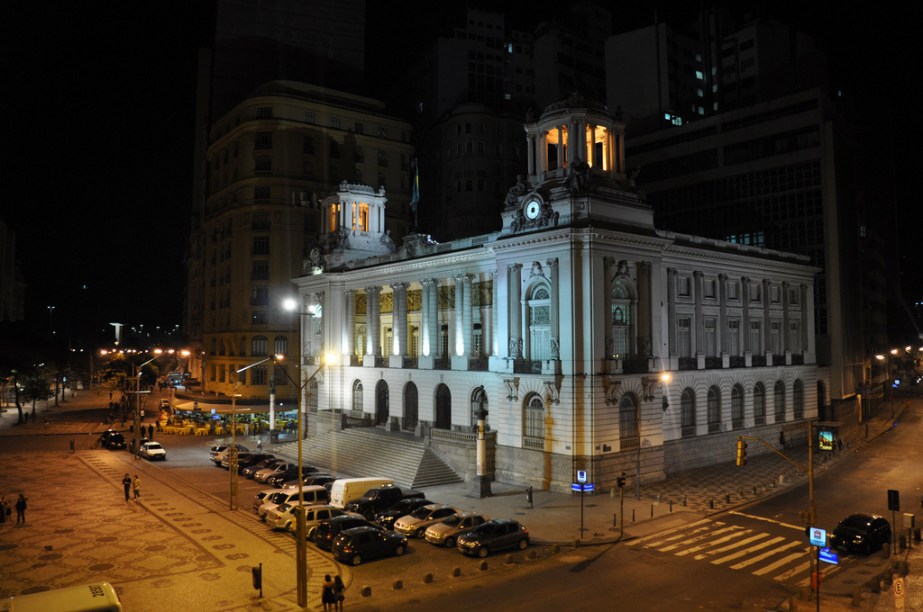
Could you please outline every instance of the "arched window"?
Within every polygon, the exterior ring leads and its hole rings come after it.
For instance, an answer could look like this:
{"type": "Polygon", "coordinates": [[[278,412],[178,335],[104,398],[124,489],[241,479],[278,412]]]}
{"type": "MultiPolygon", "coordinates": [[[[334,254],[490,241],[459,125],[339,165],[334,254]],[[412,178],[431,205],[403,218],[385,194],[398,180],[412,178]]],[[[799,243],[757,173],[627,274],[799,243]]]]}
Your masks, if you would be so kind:
{"type": "Polygon", "coordinates": [[[631,294],[630,289],[622,280],[618,280],[613,283],[611,298],[611,321],[612,357],[626,359],[631,357],[631,339],[633,335],[632,328],[633,322],[631,318],[631,294]]]}
{"type": "Polygon", "coordinates": [[[404,389],[404,402],[402,428],[405,430],[415,430],[418,423],[418,391],[416,385],[412,382],[408,382],[404,389]]]}
{"type": "Polygon", "coordinates": [[[802,381],[798,379],[794,382],[793,391],[793,416],[795,420],[800,420],[804,418],[804,390],[802,381]]]}
{"type": "Polygon", "coordinates": [[[780,423],[785,421],[785,384],[780,380],[775,383],[774,390],[774,418],[776,423],[780,423]]]}
{"type": "Polygon", "coordinates": [[[620,450],[623,451],[638,448],[640,438],[638,414],[638,403],[632,393],[626,393],[621,399],[619,403],[620,450]]]}
{"type": "Polygon", "coordinates": [[[681,397],[681,436],[684,438],[690,438],[696,436],[696,418],[695,395],[693,389],[687,388],[683,390],[681,397]]]}
{"type": "Polygon", "coordinates": [[[276,336],[274,340],[274,355],[287,355],[287,342],[288,340],[286,336],[276,336]]]}
{"type": "Polygon", "coordinates": [[[716,433],[721,431],[721,396],[720,391],[717,387],[713,386],[709,388],[707,398],[707,411],[708,433],[716,433]]]}
{"type": "Polygon", "coordinates": [[[550,294],[547,285],[542,283],[534,286],[529,294],[527,313],[528,317],[529,340],[528,347],[528,359],[534,361],[546,360],[552,358],[550,325],[551,321],[551,313],[550,294]]]}
{"type": "Polygon", "coordinates": [[[451,392],[446,384],[439,384],[436,389],[436,395],[435,418],[434,427],[438,429],[451,429],[452,416],[451,397],[451,392]]]}
{"type": "Polygon", "coordinates": [[[523,447],[540,450],[544,450],[544,445],[545,433],[544,429],[545,413],[545,407],[544,402],[538,394],[534,393],[530,393],[525,399],[524,403],[523,426],[523,447]]]}
{"type": "Polygon", "coordinates": [[[251,350],[250,352],[251,356],[263,356],[267,355],[268,347],[268,342],[266,337],[262,336],[254,336],[251,341],[251,350]]]}
{"type": "Polygon", "coordinates": [[[764,425],[766,421],[765,398],[765,390],[764,385],[759,381],[754,387],[753,393],[754,415],[754,421],[755,425],[764,425]]]}
{"type": "Polygon", "coordinates": [[[356,379],[353,384],[352,395],[352,410],[360,414],[363,410],[363,386],[360,380],[356,379]]]}
{"type": "Polygon", "coordinates": [[[477,425],[478,421],[478,412],[482,403],[485,410],[489,410],[487,395],[486,394],[483,386],[476,387],[471,395],[470,414],[470,423],[473,427],[477,425]]]}
{"type": "Polygon", "coordinates": [[[375,389],[375,420],[376,424],[380,425],[388,423],[389,416],[389,388],[387,383],[383,380],[379,380],[375,389]]]}
{"type": "Polygon", "coordinates": [[[732,429],[740,429],[744,427],[744,394],[743,389],[739,384],[735,384],[732,388],[731,395],[731,409],[732,429]]]}

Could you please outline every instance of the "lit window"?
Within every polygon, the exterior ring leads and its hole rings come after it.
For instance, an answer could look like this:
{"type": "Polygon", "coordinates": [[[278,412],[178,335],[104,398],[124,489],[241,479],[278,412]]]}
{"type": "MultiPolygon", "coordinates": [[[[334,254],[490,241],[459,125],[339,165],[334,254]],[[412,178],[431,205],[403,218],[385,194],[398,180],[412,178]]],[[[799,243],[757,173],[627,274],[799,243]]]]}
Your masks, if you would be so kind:
{"type": "Polygon", "coordinates": [[[704,75],[702,71],[698,70],[695,71],[695,76],[697,80],[704,80],[704,75]]]}

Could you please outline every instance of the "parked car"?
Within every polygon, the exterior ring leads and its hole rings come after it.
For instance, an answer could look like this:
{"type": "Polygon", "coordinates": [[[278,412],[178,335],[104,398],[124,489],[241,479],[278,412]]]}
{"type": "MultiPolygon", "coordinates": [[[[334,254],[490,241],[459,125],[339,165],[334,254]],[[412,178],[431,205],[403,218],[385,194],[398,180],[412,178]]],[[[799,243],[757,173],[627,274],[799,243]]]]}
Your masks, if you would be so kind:
{"type": "Polygon", "coordinates": [[[101,434],[100,443],[103,447],[111,450],[126,449],[126,444],[125,439],[122,433],[111,429],[106,431],[101,434]]]}
{"type": "MultiPolygon", "coordinates": [[[[216,466],[221,466],[223,461],[227,456],[227,452],[231,445],[217,445],[211,447],[209,455],[210,459],[214,462],[216,466]]],[[[239,452],[243,451],[245,452],[250,450],[246,446],[239,444],[235,444],[235,445],[239,452]]]]}
{"type": "Polygon", "coordinates": [[[261,506],[264,502],[268,496],[279,492],[279,490],[274,488],[264,489],[255,494],[252,505],[252,509],[258,514],[261,506]]]}
{"type": "MultiPolygon", "coordinates": [[[[268,459],[275,459],[276,457],[270,453],[245,452],[238,455],[238,472],[244,468],[268,459]]],[[[221,464],[224,467],[229,469],[229,459],[227,455],[221,464]]]]}
{"type": "Polygon", "coordinates": [[[254,478],[257,482],[266,483],[271,476],[284,472],[295,464],[293,464],[283,460],[255,472],[254,478]]]}
{"type": "Polygon", "coordinates": [[[258,514],[262,520],[267,520],[268,512],[280,505],[288,503],[294,504],[298,503],[300,495],[306,505],[311,504],[326,504],[329,500],[329,492],[326,488],[319,486],[313,486],[311,487],[302,487],[300,494],[298,488],[293,488],[283,489],[265,496],[258,510],[258,514]]]}
{"type": "Polygon", "coordinates": [[[265,459],[259,462],[241,469],[239,473],[249,479],[253,479],[256,472],[279,462],[285,461],[274,457],[265,459]]]}
{"type": "Polygon", "coordinates": [[[880,549],[891,540],[891,529],[888,521],[881,516],[863,513],[857,513],[849,516],[842,520],[834,530],[831,539],[831,546],[842,550],[867,554],[880,549]]]}
{"type": "Polygon", "coordinates": [[[417,509],[435,503],[427,499],[409,498],[400,500],[388,509],[375,515],[374,522],[380,525],[385,529],[389,530],[393,529],[394,522],[398,519],[406,515],[410,514],[417,509]]]}
{"type": "Polygon", "coordinates": [[[343,531],[350,528],[366,526],[381,530],[380,527],[369,522],[361,516],[349,513],[320,522],[315,528],[312,540],[317,547],[329,551],[336,536],[343,531]]]}
{"type": "MultiPolygon", "coordinates": [[[[348,515],[347,511],[325,504],[323,505],[306,505],[305,512],[305,533],[307,538],[311,539],[315,528],[321,522],[339,516],[348,515]]],[[[298,506],[297,499],[289,503],[282,504],[267,512],[266,520],[267,524],[274,529],[286,530],[292,532],[296,532],[296,524],[294,510],[298,506]]]]}
{"type": "MultiPolygon", "coordinates": [[[[330,474],[321,474],[314,472],[316,473],[303,474],[303,484],[306,486],[318,485],[323,486],[329,490],[332,484],[337,478],[337,477],[330,474]]],[[[298,485],[297,478],[283,483],[283,488],[298,485]]]]}
{"type": "Polygon", "coordinates": [[[166,460],[166,451],[159,442],[149,441],[140,446],[139,454],[150,460],[166,460]]]}
{"type": "Polygon", "coordinates": [[[393,484],[370,488],[358,499],[347,503],[346,509],[361,514],[371,520],[377,513],[388,509],[403,498],[425,498],[425,493],[410,489],[403,489],[393,484]]]}
{"type": "Polygon", "coordinates": [[[451,548],[455,546],[457,537],[490,520],[488,516],[480,513],[472,512],[461,512],[447,518],[443,521],[429,526],[425,531],[424,538],[430,543],[451,548]]]}
{"type": "MultiPolygon", "coordinates": [[[[285,483],[294,479],[297,487],[297,477],[298,473],[297,464],[292,464],[289,468],[282,472],[273,475],[268,478],[266,482],[271,485],[281,488],[285,487],[285,483]]],[[[302,477],[305,478],[305,474],[316,473],[318,468],[311,466],[302,466],[302,477]]]]}
{"type": "Polygon", "coordinates": [[[406,552],[408,540],[405,536],[380,530],[374,527],[356,527],[341,532],[334,541],[330,550],[337,560],[356,566],[360,564],[363,560],[391,555],[400,556],[406,552]]]}
{"type": "Polygon", "coordinates": [[[509,519],[495,519],[486,522],[466,533],[458,536],[456,546],[459,551],[467,555],[475,555],[482,558],[486,557],[493,551],[514,547],[524,550],[529,544],[529,531],[517,521],[509,519]]]}
{"type": "Polygon", "coordinates": [[[441,504],[432,504],[417,509],[411,513],[400,518],[395,522],[393,527],[394,531],[403,535],[420,538],[424,535],[426,528],[447,518],[456,514],[459,511],[453,507],[441,504]]]}

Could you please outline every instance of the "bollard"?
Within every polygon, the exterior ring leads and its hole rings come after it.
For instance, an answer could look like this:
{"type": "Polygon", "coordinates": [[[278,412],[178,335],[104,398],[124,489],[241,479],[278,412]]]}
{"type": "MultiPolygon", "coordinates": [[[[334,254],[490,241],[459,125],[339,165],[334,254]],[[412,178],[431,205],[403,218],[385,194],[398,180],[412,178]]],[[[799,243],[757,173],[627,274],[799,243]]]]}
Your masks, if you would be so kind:
{"type": "Polygon", "coordinates": [[[260,597],[262,597],[262,563],[260,563],[259,566],[251,568],[252,578],[252,584],[254,589],[260,591],[260,597]]]}
{"type": "Polygon", "coordinates": [[[635,510],[633,507],[632,512],[632,521],[630,522],[634,523],[635,521],[635,510]]]}
{"type": "Polygon", "coordinates": [[[687,496],[684,494],[682,498],[682,504],[684,507],[687,506],[687,496]]]}
{"type": "Polygon", "coordinates": [[[752,489],[753,495],[757,495],[758,493],[758,486],[756,485],[754,485],[752,489]]]}
{"type": "Polygon", "coordinates": [[[434,578],[432,573],[425,573],[423,577],[423,583],[432,583],[434,578]]]}
{"type": "Polygon", "coordinates": [[[655,517],[654,516],[654,504],[651,504],[650,513],[651,518],[655,517]]]}
{"type": "Polygon", "coordinates": [[[726,494],[726,503],[730,504],[731,502],[731,494],[726,494]]]}
{"type": "Polygon", "coordinates": [[[712,509],[714,508],[714,499],[712,498],[710,498],[708,504],[709,508],[712,509]]]}
{"type": "Polygon", "coordinates": [[[392,586],[392,590],[396,590],[395,591],[404,589],[403,588],[403,581],[399,579],[393,582],[392,586]]]}
{"type": "Polygon", "coordinates": [[[526,490],[526,495],[527,501],[530,505],[530,508],[534,508],[533,501],[533,487],[530,485],[526,490]]]}
{"type": "Polygon", "coordinates": [[[71,454],[75,453],[75,440],[71,439],[69,443],[70,449],[70,451],[73,453],[71,454]]]}
{"type": "Polygon", "coordinates": [[[452,576],[455,577],[460,577],[461,575],[461,568],[458,567],[454,567],[452,571],[452,576]]]}
{"type": "Polygon", "coordinates": [[[669,500],[669,512],[672,513],[673,509],[673,504],[672,500],[669,500]]]}
{"type": "Polygon", "coordinates": [[[612,525],[613,527],[617,527],[617,513],[613,513],[613,518],[612,525]]]}

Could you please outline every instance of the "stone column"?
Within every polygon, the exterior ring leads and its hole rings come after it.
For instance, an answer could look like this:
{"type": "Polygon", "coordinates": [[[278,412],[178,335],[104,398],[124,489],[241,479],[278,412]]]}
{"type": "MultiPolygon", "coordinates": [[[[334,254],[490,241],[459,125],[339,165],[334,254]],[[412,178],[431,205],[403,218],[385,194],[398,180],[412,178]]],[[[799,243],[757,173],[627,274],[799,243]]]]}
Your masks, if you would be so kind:
{"type": "Polygon", "coordinates": [[[719,307],[719,320],[716,326],[716,332],[718,335],[718,349],[721,355],[730,353],[730,348],[728,345],[728,337],[727,302],[728,297],[727,292],[727,284],[728,278],[726,274],[720,273],[718,277],[719,307]]]}
{"type": "Polygon", "coordinates": [[[639,338],[639,352],[641,357],[652,357],[661,355],[658,348],[655,354],[653,343],[653,329],[651,315],[651,289],[652,285],[651,276],[652,272],[650,262],[637,262],[636,267],[637,286],[638,299],[634,302],[635,318],[631,321],[634,328],[635,336],[639,338]],[[644,346],[641,346],[641,339],[644,339],[644,346]]]}
{"type": "MultiPolygon", "coordinates": [[[[491,325],[489,341],[489,347],[490,355],[495,357],[499,355],[498,344],[498,323],[499,315],[498,311],[499,301],[498,274],[496,270],[490,272],[492,287],[491,320],[491,325]]],[[[485,346],[487,346],[488,339],[485,339],[485,346]]]]}
{"type": "Polygon", "coordinates": [[[462,304],[463,310],[462,314],[463,342],[464,355],[470,357],[472,353],[473,339],[472,292],[472,274],[463,274],[462,286],[464,291],[462,304]]]}
{"type": "Polygon", "coordinates": [[[431,344],[431,355],[435,357],[441,355],[441,344],[440,340],[438,311],[439,305],[439,280],[434,278],[430,280],[430,287],[428,307],[430,311],[429,320],[431,344]]]}
{"type": "Polygon", "coordinates": [[[615,266],[615,260],[612,256],[603,257],[603,265],[604,281],[602,289],[604,310],[603,315],[604,339],[604,344],[605,358],[609,359],[614,356],[614,339],[612,335],[612,271],[615,266]]]}
{"type": "Polygon", "coordinates": [[[669,354],[671,361],[678,355],[677,348],[677,324],[676,301],[676,279],[677,271],[673,268],[667,268],[667,300],[668,322],[668,334],[669,354]]]}
{"type": "Polygon", "coordinates": [[[348,356],[351,361],[354,354],[355,320],[355,290],[347,289],[345,292],[345,303],[346,307],[345,320],[345,327],[342,341],[343,345],[343,354],[348,356]]]}
{"type": "Polygon", "coordinates": [[[508,335],[509,339],[508,356],[513,359],[522,359],[522,343],[523,337],[521,308],[522,310],[521,295],[521,274],[522,264],[518,263],[508,265],[509,299],[509,331],[508,335]]]}
{"type": "Polygon", "coordinates": [[[381,288],[378,286],[366,287],[367,299],[367,343],[366,354],[374,358],[380,354],[380,294],[381,288]]]}
{"type": "Polygon", "coordinates": [[[421,356],[427,357],[432,355],[432,342],[429,318],[430,314],[428,306],[432,282],[430,279],[421,279],[421,356]]]}
{"type": "Polygon", "coordinates": [[[704,339],[703,302],[703,273],[700,271],[693,271],[693,278],[695,329],[693,339],[694,344],[693,349],[693,355],[699,356],[704,354],[704,339]]]}
{"type": "Polygon", "coordinates": [[[762,280],[762,295],[763,317],[763,324],[761,327],[762,344],[764,353],[772,353],[772,348],[769,344],[771,330],[770,327],[771,320],[770,315],[770,283],[768,279],[762,280]]]}
{"type": "Polygon", "coordinates": [[[740,331],[743,344],[743,349],[745,354],[752,354],[752,349],[750,339],[750,322],[749,313],[750,291],[750,277],[741,277],[741,291],[742,319],[741,324],[742,328],[740,331]]]}
{"type": "Polygon", "coordinates": [[[790,315],[789,290],[790,286],[788,282],[784,281],[781,286],[783,310],[782,331],[781,329],[782,337],[782,354],[791,351],[791,340],[789,336],[790,332],[790,315]]]}
{"type": "Polygon", "coordinates": [[[390,355],[401,357],[409,354],[407,346],[407,283],[395,283],[391,285],[393,302],[392,313],[392,344],[390,355]]]}
{"type": "Polygon", "coordinates": [[[551,258],[545,261],[549,271],[549,278],[551,291],[550,300],[550,325],[551,357],[556,360],[560,359],[560,297],[559,274],[559,262],[558,258],[551,258]]]}

